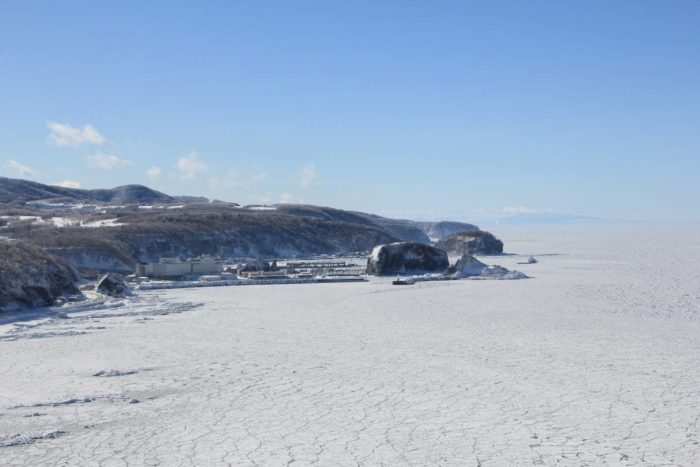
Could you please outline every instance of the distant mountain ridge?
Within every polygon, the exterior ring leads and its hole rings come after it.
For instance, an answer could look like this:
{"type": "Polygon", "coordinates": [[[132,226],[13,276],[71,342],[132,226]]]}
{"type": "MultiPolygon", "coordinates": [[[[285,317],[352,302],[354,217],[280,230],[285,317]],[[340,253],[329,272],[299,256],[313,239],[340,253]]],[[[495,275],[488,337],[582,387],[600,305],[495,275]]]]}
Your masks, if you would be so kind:
{"type": "Polygon", "coordinates": [[[594,222],[602,222],[604,219],[594,217],[577,215],[565,214],[549,212],[537,212],[535,213],[523,213],[511,216],[500,218],[490,223],[502,225],[534,225],[579,223],[594,222]]]}
{"type": "Polygon", "coordinates": [[[171,203],[178,202],[175,198],[142,185],[126,185],[108,189],[99,189],[91,190],[54,186],[26,180],[0,177],[0,203],[19,204],[35,201],[57,202],[94,203],[127,204],[152,203],[171,203]]]}

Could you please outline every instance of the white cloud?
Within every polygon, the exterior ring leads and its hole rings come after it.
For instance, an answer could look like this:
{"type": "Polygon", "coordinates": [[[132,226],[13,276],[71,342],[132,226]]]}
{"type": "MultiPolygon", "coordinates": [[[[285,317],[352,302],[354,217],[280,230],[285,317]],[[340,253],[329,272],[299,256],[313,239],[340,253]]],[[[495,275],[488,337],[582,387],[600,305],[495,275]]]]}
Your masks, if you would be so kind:
{"type": "Polygon", "coordinates": [[[106,143],[106,138],[98,132],[95,128],[88,124],[84,125],[82,129],[74,127],[68,124],[53,122],[48,122],[47,125],[50,131],[49,139],[55,146],[70,146],[75,147],[84,144],[100,145],[106,143]]]}
{"type": "Polygon", "coordinates": [[[522,206],[507,206],[502,209],[502,212],[506,214],[514,214],[533,213],[537,212],[536,210],[528,207],[522,206]]]}
{"type": "Polygon", "coordinates": [[[152,166],[152,167],[148,169],[146,173],[149,179],[154,179],[160,176],[161,172],[162,172],[160,167],[156,166],[152,166]]]}
{"type": "Polygon", "coordinates": [[[80,184],[78,181],[72,180],[64,180],[54,183],[53,185],[65,188],[80,188],[80,184]]]}
{"type": "Polygon", "coordinates": [[[205,163],[200,160],[198,154],[193,151],[188,156],[180,158],[177,165],[178,166],[178,170],[183,178],[192,178],[198,175],[207,171],[208,167],[205,163]]]}
{"type": "Polygon", "coordinates": [[[91,167],[106,170],[111,170],[123,166],[131,164],[129,160],[122,159],[114,155],[102,154],[103,153],[98,153],[88,157],[88,162],[91,167]]]}
{"type": "Polygon", "coordinates": [[[320,181],[320,177],[313,163],[310,163],[299,171],[299,185],[304,188],[312,186],[318,184],[320,181]]]}
{"type": "Polygon", "coordinates": [[[267,193],[256,195],[251,196],[251,198],[255,203],[264,204],[268,204],[271,202],[272,198],[272,193],[267,193]]]}
{"type": "Polygon", "coordinates": [[[292,195],[288,193],[284,193],[280,195],[280,199],[279,202],[283,204],[288,204],[293,203],[297,201],[295,197],[292,195]]]}
{"type": "Polygon", "coordinates": [[[33,175],[36,172],[30,167],[20,163],[14,160],[7,160],[5,164],[5,168],[14,172],[22,178],[33,175]]]}

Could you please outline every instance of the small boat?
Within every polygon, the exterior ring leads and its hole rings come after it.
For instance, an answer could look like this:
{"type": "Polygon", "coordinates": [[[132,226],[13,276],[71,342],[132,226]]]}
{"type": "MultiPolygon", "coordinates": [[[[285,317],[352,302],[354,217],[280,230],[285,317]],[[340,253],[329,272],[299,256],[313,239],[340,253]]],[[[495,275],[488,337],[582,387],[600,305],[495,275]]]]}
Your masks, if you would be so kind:
{"type": "Polygon", "coordinates": [[[408,280],[404,280],[399,277],[401,276],[397,276],[396,280],[392,281],[392,285],[411,285],[415,282],[408,280]]]}

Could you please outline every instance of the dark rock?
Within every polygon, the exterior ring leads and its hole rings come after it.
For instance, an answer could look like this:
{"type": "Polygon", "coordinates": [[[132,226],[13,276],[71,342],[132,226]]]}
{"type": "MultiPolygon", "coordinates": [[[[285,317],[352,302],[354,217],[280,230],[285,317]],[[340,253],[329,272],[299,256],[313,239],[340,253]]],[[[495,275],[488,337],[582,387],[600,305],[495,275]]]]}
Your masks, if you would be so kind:
{"type": "Polygon", "coordinates": [[[486,255],[499,254],[503,252],[503,242],[495,237],[490,232],[480,231],[459,232],[452,234],[436,242],[435,246],[446,251],[452,255],[462,255],[467,254],[472,255],[477,254],[486,255]]]}
{"type": "Polygon", "coordinates": [[[469,254],[464,254],[455,264],[448,269],[447,273],[453,277],[458,278],[472,278],[495,279],[503,280],[524,279],[529,277],[518,271],[511,271],[501,266],[495,265],[489,266],[481,262],[469,254]]]}
{"type": "Polygon", "coordinates": [[[124,281],[116,274],[109,273],[102,276],[98,281],[95,288],[96,291],[105,295],[116,297],[122,297],[127,294],[128,288],[124,281]]]}
{"type": "Polygon", "coordinates": [[[396,243],[380,245],[374,248],[368,260],[367,273],[377,275],[390,275],[404,273],[444,272],[449,266],[448,257],[446,252],[437,248],[416,242],[400,242],[396,243]]]}

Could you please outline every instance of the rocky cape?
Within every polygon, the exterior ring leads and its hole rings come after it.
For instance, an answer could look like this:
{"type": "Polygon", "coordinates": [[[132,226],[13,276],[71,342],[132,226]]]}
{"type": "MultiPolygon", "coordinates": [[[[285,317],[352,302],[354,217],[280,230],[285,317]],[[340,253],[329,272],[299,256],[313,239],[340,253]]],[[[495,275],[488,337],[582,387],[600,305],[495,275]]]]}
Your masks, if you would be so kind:
{"type": "Polygon", "coordinates": [[[479,230],[473,231],[459,232],[448,235],[436,242],[435,246],[444,250],[450,255],[459,256],[464,254],[475,255],[488,255],[501,254],[503,251],[503,242],[490,233],[479,230]]]}
{"type": "Polygon", "coordinates": [[[489,266],[468,254],[463,254],[461,258],[452,266],[448,269],[447,273],[455,278],[472,278],[495,279],[509,280],[520,279],[525,279],[529,277],[520,271],[512,271],[498,265],[489,266]]]}

